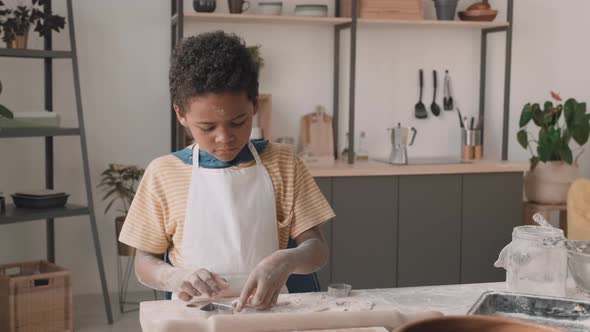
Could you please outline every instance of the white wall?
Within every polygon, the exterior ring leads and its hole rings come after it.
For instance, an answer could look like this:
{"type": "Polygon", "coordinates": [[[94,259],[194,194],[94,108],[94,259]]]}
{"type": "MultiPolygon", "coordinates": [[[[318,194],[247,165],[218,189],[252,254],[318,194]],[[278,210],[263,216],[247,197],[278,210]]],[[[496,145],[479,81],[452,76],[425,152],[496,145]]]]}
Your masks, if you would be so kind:
{"type": "MultiPolygon", "coordinates": [[[[109,162],[132,163],[144,166],[153,158],[168,153],[170,136],[167,73],[170,40],[169,1],[104,1],[76,0],[74,4],[82,90],[93,183],[98,183],[100,173],[109,162]]],[[[459,136],[456,114],[443,112],[440,118],[420,121],[413,118],[413,108],[418,96],[417,72],[420,67],[425,70],[426,85],[424,103],[431,104],[431,69],[438,69],[440,84],[444,68],[451,70],[456,98],[464,113],[477,113],[479,74],[479,32],[464,29],[401,27],[364,27],[359,30],[357,78],[357,130],[367,130],[370,153],[375,156],[386,154],[389,146],[386,128],[398,122],[418,127],[419,134],[410,153],[416,156],[458,154],[457,141],[459,136]]],[[[586,62],[590,48],[582,33],[590,29],[584,13],[590,11],[590,2],[582,0],[569,0],[567,6],[551,0],[520,0],[515,3],[510,141],[510,160],[525,160],[529,157],[514,139],[520,109],[526,102],[547,100],[549,89],[561,92],[562,96],[590,101],[590,65],[586,62]]],[[[333,30],[325,27],[307,26],[278,26],[201,24],[193,22],[186,25],[185,35],[216,29],[238,32],[249,44],[260,43],[266,63],[261,79],[261,91],[273,93],[275,132],[298,137],[300,117],[320,103],[332,108],[332,82],[333,30]]],[[[56,232],[58,263],[70,268],[74,276],[74,288],[77,293],[100,292],[93,248],[87,218],[58,219],[56,232]]],[[[0,190],[7,193],[43,185],[43,141],[39,139],[0,140],[0,190]]],[[[43,107],[42,83],[42,63],[37,60],[9,60],[0,58],[0,78],[5,85],[0,101],[17,110],[33,110],[43,107]]],[[[500,158],[504,37],[501,33],[491,37],[489,57],[486,138],[486,155],[490,158],[500,158]]],[[[45,230],[42,222],[0,227],[0,263],[44,258],[45,253],[45,230]]],[[[78,139],[56,138],[56,186],[72,194],[71,202],[85,203],[78,139]]],[[[55,110],[62,114],[66,125],[76,125],[71,67],[67,60],[57,60],[54,72],[55,92],[55,110]]],[[[114,213],[104,216],[99,193],[94,190],[98,221],[110,286],[114,292],[116,283],[114,213]]],[[[347,97],[347,68],[345,60],[342,65],[342,106],[345,111],[347,97]]],[[[590,152],[582,156],[582,174],[590,177],[590,152]]],[[[67,47],[66,32],[55,36],[55,47],[67,47]]],[[[501,11],[499,19],[505,18],[505,1],[492,1],[501,11]]],[[[56,12],[64,14],[64,1],[55,1],[56,12]]],[[[341,122],[341,141],[347,126],[344,117],[341,122]]],[[[39,38],[33,38],[32,47],[42,47],[39,38]]],[[[432,4],[429,0],[424,3],[432,16],[432,4]]],[[[343,33],[343,50],[347,44],[347,33],[343,33]]],[[[221,10],[226,1],[219,1],[221,10]]],[[[136,283],[131,290],[141,288],[136,283]]]]}

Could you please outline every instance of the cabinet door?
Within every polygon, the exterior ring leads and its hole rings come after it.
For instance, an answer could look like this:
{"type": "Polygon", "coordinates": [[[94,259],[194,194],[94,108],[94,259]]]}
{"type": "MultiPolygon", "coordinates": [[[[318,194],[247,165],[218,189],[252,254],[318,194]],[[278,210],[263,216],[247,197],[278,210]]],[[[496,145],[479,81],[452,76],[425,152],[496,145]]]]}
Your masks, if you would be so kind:
{"type": "Polygon", "coordinates": [[[333,228],[333,241],[332,278],[334,282],[344,282],[350,284],[356,289],[395,287],[396,283],[397,233],[397,177],[391,177],[370,176],[368,177],[333,177],[332,196],[336,216],[333,228]]]}
{"type": "MultiPolygon", "coordinates": [[[[322,291],[327,291],[327,286],[331,283],[332,277],[331,265],[332,255],[332,233],[333,221],[329,221],[323,225],[322,230],[325,238],[330,249],[330,257],[328,262],[321,271],[317,273],[320,285],[322,291]]],[[[332,201],[332,178],[326,177],[319,178],[314,178],[319,187],[321,191],[331,205],[333,206],[332,201]]]]}
{"type": "Polygon", "coordinates": [[[400,176],[399,205],[399,242],[398,287],[450,284],[457,284],[460,280],[460,269],[461,251],[460,247],[461,235],[461,175],[428,175],[424,176],[400,176]]]}
{"type": "Polygon", "coordinates": [[[522,194],[523,175],[519,173],[497,173],[491,174],[464,175],[463,184],[462,265],[461,283],[473,283],[501,281],[505,281],[505,270],[493,266],[502,248],[510,242],[513,228],[521,224],[523,195],[522,194]]]}

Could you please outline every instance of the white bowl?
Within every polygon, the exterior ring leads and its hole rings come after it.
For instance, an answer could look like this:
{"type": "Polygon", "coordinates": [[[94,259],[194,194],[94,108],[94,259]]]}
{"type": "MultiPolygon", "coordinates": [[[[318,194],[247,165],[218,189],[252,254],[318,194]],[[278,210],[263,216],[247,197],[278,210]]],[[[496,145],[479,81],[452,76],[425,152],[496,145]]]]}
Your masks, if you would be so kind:
{"type": "Polygon", "coordinates": [[[258,3],[258,13],[261,15],[281,15],[282,7],[282,2],[278,1],[262,1],[258,3]]]}
{"type": "Polygon", "coordinates": [[[304,5],[297,5],[296,4],[294,13],[298,16],[303,16],[322,17],[326,17],[328,13],[328,7],[325,5],[306,4],[304,5]]]}

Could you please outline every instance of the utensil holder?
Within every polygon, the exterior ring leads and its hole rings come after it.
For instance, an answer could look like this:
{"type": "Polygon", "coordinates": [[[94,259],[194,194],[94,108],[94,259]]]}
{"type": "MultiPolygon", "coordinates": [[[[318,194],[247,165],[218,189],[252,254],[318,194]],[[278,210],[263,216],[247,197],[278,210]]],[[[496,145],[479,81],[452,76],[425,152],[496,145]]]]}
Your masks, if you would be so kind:
{"type": "Polygon", "coordinates": [[[461,129],[461,156],[462,160],[481,160],[483,157],[482,134],[481,130],[477,129],[473,130],[467,129],[461,129]]]}

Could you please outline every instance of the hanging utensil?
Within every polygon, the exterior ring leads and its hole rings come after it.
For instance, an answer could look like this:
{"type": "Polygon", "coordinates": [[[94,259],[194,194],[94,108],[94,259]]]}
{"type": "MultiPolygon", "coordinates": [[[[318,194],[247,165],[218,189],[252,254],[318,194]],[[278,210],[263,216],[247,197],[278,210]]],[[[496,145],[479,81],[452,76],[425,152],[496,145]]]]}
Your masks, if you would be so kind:
{"type": "Polygon", "coordinates": [[[459,108],[457,108],[457,110],[461,129],[462,128],[464,128],[464,123],[463,118],[461,112],[459,108]]]}
{"type": "Polygon", "coordinates": [[[454,109],[454,105],[451,88],[450,77],[450,76],[447,69],[445,72],[444,87],[444,91],[443,106],[444,110],[449,111],[453,110],[454,109]]]}
{"type": "Polygon", "coordinates": [[[434,85],[433,100],[431,105],[431,109],[432,113],[436,116],[439,116],[440,112],[440,108],[438,104],[436,103],[437,85],[437,71],[435,70],[433,70],[433,87],[434,85]]]}
{"type": "Polygon", "coordinates": [[[425,105],[422,102],[423,82],[423,72],[421,68],[419,71],[420,95],[420,97],[419,101],[415,106],[415,117],[419,119],[424,119],[428,117],[425,105]]]}

